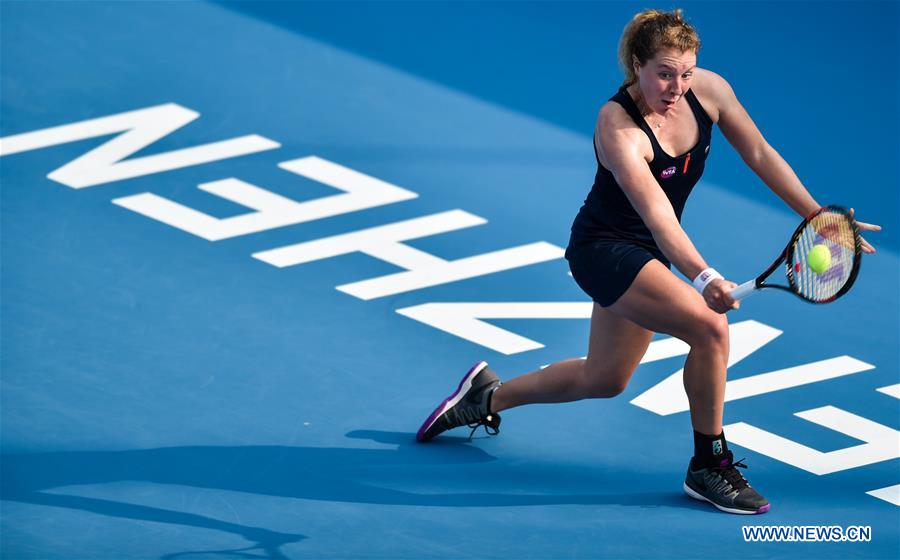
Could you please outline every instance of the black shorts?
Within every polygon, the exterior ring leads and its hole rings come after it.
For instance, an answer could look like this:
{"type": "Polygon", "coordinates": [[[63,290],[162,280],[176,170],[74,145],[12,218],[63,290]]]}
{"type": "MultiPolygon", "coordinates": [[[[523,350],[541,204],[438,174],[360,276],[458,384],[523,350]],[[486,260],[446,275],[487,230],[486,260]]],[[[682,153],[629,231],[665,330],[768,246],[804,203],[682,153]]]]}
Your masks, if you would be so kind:
{"type": "Polygon", "coordinates": [[[618,240],[598,240],[567,249],[566,256],[573,276],[577,284],[597,303],[603,307],[609,307],[625,293],[640,271],[651,260],[656,259],[669,268],[671,264],[658,249],[654,250],[633,242],[618,240]]]}

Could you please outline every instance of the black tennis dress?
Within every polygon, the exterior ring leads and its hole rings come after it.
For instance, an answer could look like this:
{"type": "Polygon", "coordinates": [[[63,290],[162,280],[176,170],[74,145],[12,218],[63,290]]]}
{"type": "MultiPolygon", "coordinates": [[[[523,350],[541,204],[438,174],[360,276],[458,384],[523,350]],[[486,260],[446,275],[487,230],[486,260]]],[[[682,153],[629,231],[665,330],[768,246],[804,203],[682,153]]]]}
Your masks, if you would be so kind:
{"type": "MultiPolygon", "coordinates": [[[[671,269],[671,264],[656,244],[651,233],[610,172],[600,162],[595,146],[598,168],[592,188],[573,223],[569,243],[565,254],[575,281],[593,300],[605,308],[612,305],[628,288],[643,266],[655,258],[671,269]]],[[[680,223],[687,197],[702,174],[710,146],[712,121],[691,90],[686,91],[685,97],[699,126],[699,141],[689,151],[676,157],[665,153],[628,92],[623,86],[610,100],[620,104],[649,138],[653,148],[653,159],[648,165],[654,177],[669,199],[680,223]]]]}

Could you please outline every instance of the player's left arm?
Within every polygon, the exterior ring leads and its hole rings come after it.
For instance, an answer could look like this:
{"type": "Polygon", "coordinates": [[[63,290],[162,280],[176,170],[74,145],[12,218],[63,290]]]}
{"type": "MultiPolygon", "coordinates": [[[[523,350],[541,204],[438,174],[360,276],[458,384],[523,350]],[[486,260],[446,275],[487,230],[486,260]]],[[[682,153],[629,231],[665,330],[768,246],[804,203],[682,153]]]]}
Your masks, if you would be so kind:
{"type": "MultiPolygon", "coordinates": [[[[804,186],[791,167],[765,139],[735,95],[733,90],[726,80],[711,71],[703,71],[701,80],[696,80],[694,86],[700,86],[701,95],[710,101],[722,133],[747,164],[772,191],[804,219],[821,207],[804,186]]],[[[856,221],[861,231],[881,231],[881,226],[856,221]]],[[[874,253],[875,249],[866,241],[861,239],[863,252],[874,253]]]]}

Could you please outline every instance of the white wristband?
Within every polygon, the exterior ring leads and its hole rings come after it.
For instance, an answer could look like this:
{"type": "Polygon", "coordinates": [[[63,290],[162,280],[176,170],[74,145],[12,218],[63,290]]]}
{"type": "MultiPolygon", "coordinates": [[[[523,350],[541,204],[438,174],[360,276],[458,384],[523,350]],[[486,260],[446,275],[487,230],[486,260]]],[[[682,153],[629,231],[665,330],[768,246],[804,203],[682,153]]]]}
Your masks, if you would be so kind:
{"type": "Polygon", "coordinates": [[[709,267],[702,271],[693,281],[694,288],[702,295],[704,290],[709,283],[716,279],[721,279],[725,278],[713,268],[709,267]]]}

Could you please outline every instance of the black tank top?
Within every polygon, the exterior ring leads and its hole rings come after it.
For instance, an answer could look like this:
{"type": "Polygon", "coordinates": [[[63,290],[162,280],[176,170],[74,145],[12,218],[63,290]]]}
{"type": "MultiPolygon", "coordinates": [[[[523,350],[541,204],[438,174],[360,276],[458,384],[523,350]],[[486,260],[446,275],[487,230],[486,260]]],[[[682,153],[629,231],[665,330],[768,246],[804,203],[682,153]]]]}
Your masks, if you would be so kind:
{"type": "MultiPolygon", "coordinates": [[[[636,243],[662,255],[649,230],[616,181],[612,173],[601,164],[594,144],[598,168],[592,188],[573,222],[567,253],[595,240],[624,240],[636,243]]],[[[633,99],[623,86],[610,100],[620,104],[647,135],[652,145],[653,159],[648,165],[653,175],[671,203],[679,222],[688,196],[702,174],[710,146],[712,121],[692,91],[688,90],[685,96],[699,126],[699,139],[695,146],[684,154],[674,157],[664,152],[651,129],[642,116],[633,99]]]]}

